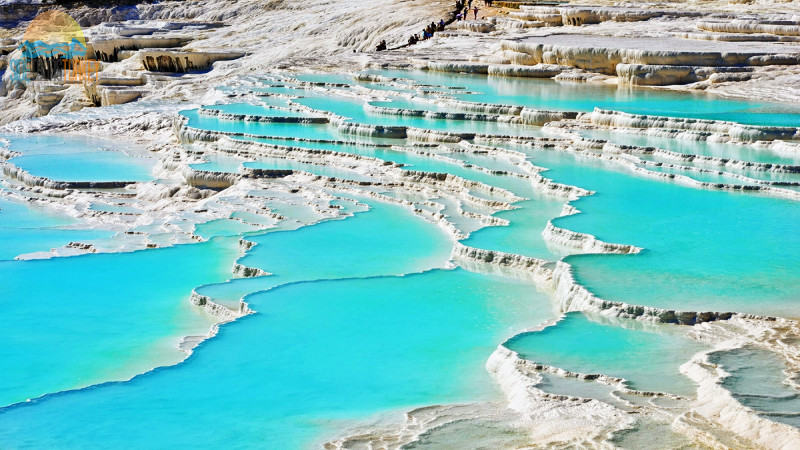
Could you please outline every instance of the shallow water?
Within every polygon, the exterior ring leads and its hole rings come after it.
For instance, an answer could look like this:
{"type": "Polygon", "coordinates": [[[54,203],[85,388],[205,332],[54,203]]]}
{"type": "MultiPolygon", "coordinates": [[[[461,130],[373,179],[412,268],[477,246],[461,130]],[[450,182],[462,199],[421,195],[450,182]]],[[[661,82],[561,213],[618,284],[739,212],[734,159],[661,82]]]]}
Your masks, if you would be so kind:
{"type": "Polygon", "coordinates": [[[0,261],[0,283],[4,288],[0,303],[6,323],[0,341],[0,357],[3,361],[4,374],[0,383],[0,404],[6,405],[58,391],[83,387],[107,380],[122,380],[163,364],[173,364],[186,356],[175,349],[182,336],[207,333],[213,319],[187,301],[192,289],[199,284],[227,279],[236,251],[236,242],[229,239],[193,245],[128,253],[90,255],[31,261],[0,261]]]}
{"type": "Polygon", "coordinates": [[[621,170],[598,171],[589,169],[592,162],[583,167],[575,166],[563,171],[555,168],[546,174],[561,182],[574,183],[601,193],[572,202],[583,214],[556,219],[553,224],[575,231],[591,233],[603,241],[636,245],[646,250],[636,255],[579,255],[566,258],[575,268],[576,279],[601,298],[665,308],[687,310],[736,311],[797,317],[800,312],[795,301],[800,293],[798,284],[785,281],[800,278],[795,249],[800,248],[800,239],[792,230],[800,215],[795,201],[729,192],[696,189],[654,180],[646,180],[621,170]]]}
{"type": "Polygon", "coordinates": [[[31,207],[18,202],[10,201],[0,198],[0,260],[10,260],[22,255],[30,253],[48,251],[53,248],[58,248],[73,242],[83,242],[111,237],[114,233],[98,230],[88,230],[77,220],[71,219],[59,214],[54,210],[31,207]]]}
{"type": "Polygon", "coordinates": [[[57,181],[147,181],[153,179],[151,172],[156,162],[150,158],[129,155],[125,153],[126,148],[112,141],[87,137],[70,136],[34,135],[25,136],[17,135],[4,135],[10,142],[8,149],[23,154],[8,161],[33,175],[57,181]]]}
{"type": "Polygon", "coordinates": [[[800,279],[800,268],[794,261],[800,241],[792,230],[800,215],[796,201],[753,194],[693,188],[636,174],[629,169],[589,157],[551,150],[511,146],[528,154],[534,164],[548,168],[542,175],[558,182],[593,190],[595,194],[570,203],[583,213],[552,220],[556,226],[593,235],[602,241],[634,245],[645,249],[638,255],[597,254],[568,256],[566,260],[573,266],[576,280],[601,298],[635,304],[690,311],[732,311],[798,317],[798,284],[785,281],[800,279]]]}
{"type": "Polygon", "coordinates": [[[511,221],[508,226],[483,228],[471,234],[469,238],[461,242],[471,247],[514,253],[547,260],[556,260],[558,255],[554,255],[545,242],[541,234],[549,220],[559,215],[563,206],[562,202],[553,200],[546,197],[540,197],[533,200],[528,200],[514,204],[518,209],[496,213],[495,216],[511,221]]]}
{"type": "MultiPolygon", "coordinates": [[[[202,345],[187,363],[124,383],[47,399],[37,408],[13,408],[0,415],[7,425],[0,439],[42,445],[59,435],[59,446],[117,442],[128,447],[150,447],[154,442],[138,431],[146,423],[161,444],[182,445],[201,437],[206,446],[218,446],[236,436],[242,443],[271,442],[292,446],[314,442],[330,433],[331,420],[355,420],[375,410],[400,410],[434,401],[449,402],[498,398],[497,393],[481,363],[501,340],[528,326],[553,316],[547,300],[530,285],[457,270],[440,270],[402,277],[361,278],[336,281],[293,284],[246,298],[258,314],[223,328],[220,336],[202,345]],[[89,406],[65,419],[62,411],[74,409],[74,401],[89,406]],[[159,405],[159,415],[150,414],[143,405],[159,405]],[[39,417],[35,423],[23,418],[31,411],[39,417]],[[66,439],[62,433],[68,428],[78,432],[66,439]],[[313,347],[324,348],[310,357],[306,353],[313,347]],[[111,407],[119,414],[98,414],[111,407]],[[270,358],[252,358],[253,354],[268,354],[270,358]],[[180,403],[183,414],[172,414],[180,403]],[[200,373],[204,383],[194,383],[200,373]],[[102,430],[115,429],[113,436],[102,430]]],[[[270,284],[306,279],[402,273],[443,264],[450,249],[437,229],[397,207],[377,204],[372,210],[341,221],[327,222],[294,232],[271,233],[251,239],[258,243],[242,263],[263,267],[276,275],[270,284]],[[352,252],[354,241],[362,243],[371,235],[360,255],[352,252]],[[400,255],[418,254],[411,260],[400,255]],[[307,271],[316,266],[321,272],[307,271]]]]}
{"type": "Polygon", "coordinates": [[[691,395],[695,389],[694,383],[679,372],[679,366],[685,362],[686,356],[697,352],[704,348],[700,344],[682,336],[685,331],[683,327],[666,325],[646,324],[631,320],[623,320],[615,323],[603,318],[587,316],[579,313],[569,313],[556,324],[539,331],[518,335],[505,344],[508,348],[519,353],[522,358],[584,374],[600,373],[628,380],[629,387],[639,390],[691,395]]]}
{"type": "Polygon", "coordinates": [[[800,428],[800,415],[796,413],[800,410],[800,390],[788,384],[787,378],[797,374],[790,374],[787,367],[782,359],[773,353],[753,347],[744,347],[728,351],[715,352],[709,355],[709,360],[714,364],[719,365],[730,375],[722,380],[722,386],[729,390],[744,405],[757,411],[767,418],[800,428]]]}

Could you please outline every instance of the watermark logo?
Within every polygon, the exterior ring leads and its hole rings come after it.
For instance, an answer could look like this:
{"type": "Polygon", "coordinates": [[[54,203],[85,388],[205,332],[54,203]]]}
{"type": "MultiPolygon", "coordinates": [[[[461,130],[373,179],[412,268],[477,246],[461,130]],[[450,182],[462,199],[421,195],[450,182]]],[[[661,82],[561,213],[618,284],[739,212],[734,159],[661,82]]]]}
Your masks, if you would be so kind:
{"type": "Polygon", "coordinates": [[[26,85],[33,81],[62,81],[68,83],[86,83],[97,80],[101,66],[99,61],[87,58],[87,45],[82,29],[72,17],[64,12],[52,10],[38,15],[28,26],[19,47],[21,56],[10,60],[8,64],[12,86],[26,85]]]}

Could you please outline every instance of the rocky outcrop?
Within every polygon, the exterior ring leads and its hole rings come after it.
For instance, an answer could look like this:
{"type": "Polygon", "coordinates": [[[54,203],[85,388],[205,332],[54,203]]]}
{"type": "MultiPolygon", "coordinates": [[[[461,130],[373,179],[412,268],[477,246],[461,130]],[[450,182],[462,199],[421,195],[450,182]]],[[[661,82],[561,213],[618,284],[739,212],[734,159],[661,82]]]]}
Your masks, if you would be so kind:
{"type": "Polygon", "coordinates": [[[512,105],[502,105],[490,103],[479,103],[449,99],[444,101],[445,106],[446,106],[469,112],[486,114],[507,115],[520,115],[524,107],[512,105]]]}
{"type": "Polygon", "coordinates": [[[33,187],[40,187],[48,189],[60,190],[83,189],[108,189],[121,188],[136,183],[131,181],[56,181],[46,178],[33,175],[21,168],[7,162],[0,163],[4,175],[18,180],[28,186],[33,187]]]}
{"type": "Polygon", "coordinates": [[[194,187],[220,190],[225,189],[231,186],[241,179],[241,175],[232,173],[226,173],[198,170],[187,167],[183,170],[183,176],[187,184],[194,187]]]}
{"type": "Polygon", "coordinates": [[[729,20],[725,21],[707,20],[699,20],[696,25],[700,30],[712,32],[731,33],[743,33],[747,34],[762,33],[784,36],[800,36],[800,24],[796,22],[776,22],[752,20],[729,20]]]}
{"type": "Polygon", "coordinates": [[[519,12],[512,12],[510,16],[526,20],[541,21],[554,26],[560,25],[577,26],[592,24],[597,24],[608,21],[626,22],[643,21],[658,17],[669,16],[688,17],[700,15],[699,13],[661,10],[646,8],[595,6],[572,5],[556,6],[548,6],[528,5],[522,4],[519,12]]]}
{"type": "Polygon", "coordinates": [[[368,137],[389,138],[394,138],[401,139],[407,137],[406,132],[407,128],[400,126],[384,126],[372,125],[349,122],[344,122],[339,124],[337,128],[340,133],[345,134],[368,137]]]}
{"type": "MultiPolygon", "coordinates": [[[[507,69],[487,68],[487,73],[502,75],[527,74],[517,65],[537,67],[548,64],[553,77],[574,68],[606,75],[616,75],[621,84],[649,85],[666,85],[687,84],[705,80],[717,73],[728,74],[752,71],[751,67],[774,65],[800,65],[800,54],[779,51],[755,51],[749,47],[739,51],[726,48],[701,50],[688,49],[678,50],[657,49],[658,45],[669,45],[660,43],[654,38],[650,44],[647,39],[629,40],[625,38],[605,39],[591,46],[588,39],[569,39],[550,36],[522,41],[503,41],[498,57],[512,64],[512,54],[516,65],[509,65],[507,69]]],[[[546,75],[549,71],[531,69],[528,76],[546,75]]],[[[747,78],[743,75],[731,75],[732,78],[747,78]]]]}
{"type": "Polygon", "coordinates": [[[197,292],[193,290],[190,298],[190,302],[195,305],[201,307],[208,313],[216,317],[223,322],[227,322],[235,320],[244,315],[252,313],[246,305],[247,304],[242,303],[239,310],[235,311],[219,304],[213,301],[210,297],[198,294],[197,292]]]}
{"type": "Polygon", "coordinates": [[[578,253],[582,254],[591,253],[601,253],[630,254],[639,253],[642,249],[632,245],[609,243],[598,240],[595,236],[583,233],[576,232],[555,226],[552,221],[548,221],[546,226],[542,233],[544,240],[550,244],[567,250],[572,253],[578,253]]]}
{"type": "Polygon", "coordinates": [[[488,75],[538,78],[551,78],[565,71],[573,69],[571,67],[549,64],[521,65],[490,65],[487,70],[488,75]]]}
{"type": "Polygon", "coordinates": [[[488,72],[489,64],[481,63],[474,63],[459,61],[428,61],[425,66],[428,70],[446,72],[448,72],[482,74],[487,74],[488,72]]]}
{"type": "Polygon", "coordinates": [[[160,50],[140,50],[138,55],[145,70],[156,72],[182,73],[208,70],[216,61],[225,61],[240,58],[246,54],[242,52],[215,52],[160,50]]]}
{"type": "Polygon", "coordinates": [[[261,269],[257,268],[248,267],[238,263],[235,263],[233,269],[233,274],[240,277],[249,278],[255,277],[266,276],[270,275],[269,273],[261,269]]]}
{"type": "MultiPolygon", "coordinates": [[[[636,48],[592,47],[584,47],[577,45],[555,44],[531,42],[503,41],[502,49],[530,54],[537,63],[564,65],[611,75],[616,74],[617,64],[628,64],[670,66],[694,66],[717,67],[746,66],[757,60],[752,58],[764,57],[764,52],[687,51],[644,50],[636,48]]],[[[799,64],[800,56],[794,55],[778,63],[786,63],[799,64]]]]}
{"type": "Polygon", "coordinates": [[[625,303],[599,299],[574,280],[571,265],[561,261],[556,264],[553,276],[555,284],[555,297],[562,312],[577,311],[593,311],[609,316],[668,323],[674,323],[686,325],[694,325],[700,323],[721,320],[727,320],[735,316],[734,312],[716,312],[710,311],[704,312],[671,310],[646,306],[633,305],[625,303]]]}
{"type": "Polygon", "coordinates": [[[487,33],[495,31],[495,25],[493,22],[485,21],[477,21],[474,20],[470,21],[458,21],[454,22],[451,26],[452,28],[482,33],[487,33]]]}
{"type": "Polygon", "coordinates": [[[543,367],[520,358],[518,354],[500,345],[487,361],[486,368],[497,382],[508,400],[509,407],[521,413],[527,421],[527,431],[537,443],[558,445],[565,442],[585,444],[578,447],[604,448],[609,445],[607,439],[612,434],[632,426],[635,422],[631,415],[606,403],[591,399],[562,396],[553,396],[544,392],[536,387],[542,380],[539,374],[543,367]]]}
{"type": "Polygon", "coordinates": [[[715,82],[720,82],[737,80],[741,81],[750,79],[753,68],[746,67],[708,67],[665,65],[617,64],[616,69],[619,83],[633,85],[648,85],[655,86],[687,84],[708,80],[715,82]]]}
{"type": "Polygon", "coordinates": [[[381,106],[377,106],[367,103],[364,107],[365,111],[376,114],[393,115],[411,117],[420,117],[428,119],[451,120],[481,121],[496,122],[518,122],[519,118],[504,115],[494,114],[487,114],[463,112],[450,112],[406,109],[381,106]]]}
{"type": "Polygon", "coordinates": [[[521,117],[524,124],[541,126],[549,122],[574,119],[578,116],[578,112],[562,111],[556,111],[534,110],[526,108],[521,111],[521,117]]]}
{"type": "Polygon", "coordinates": [[[425,142],[450,143],[456,143],[474,138],[476,134],[468,133],[457,133],[410,127],[407,130],[407,138],[414,141],[425,142]]]}
{"type": "Polygon", "coordinates": [[[460,243],[456,243],[453,248],[451,259],[465,269],[478,272],[496,273],[501,275],[533,280],[540,287],[553,289],[552,269],[547,266],[553,263],[539,259],[515,254],[469,247],[460,243]]]}
{"type": "Polygon", "coordinates": [[[106,62],[115,62],[121,60],[121,52],[131,50],[181,47],[192,40],[187,37],[157,36],[137,36],[135,37],[100,37],[92,39],[87,47],[88,52],[95,59],[106,62]]]}

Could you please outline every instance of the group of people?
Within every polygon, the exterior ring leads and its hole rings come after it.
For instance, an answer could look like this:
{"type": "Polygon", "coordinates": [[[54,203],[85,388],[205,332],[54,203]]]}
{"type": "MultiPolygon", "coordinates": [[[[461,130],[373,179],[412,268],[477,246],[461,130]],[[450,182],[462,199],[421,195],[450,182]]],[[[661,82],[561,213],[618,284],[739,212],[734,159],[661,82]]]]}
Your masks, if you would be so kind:
{"type": "MultiPolygon", "coordinates": [[[[437,23],[433,22],[424,29],[421,34],[415,34],[409,37],[407,45],[413,45],[420,41],[429,39],[437,32],[444,31],[447,22],[441,20],[437,23]]],[[[468,20],[468,13],[473,12],[473,17],[476,21],[480,9],[476,6],[473,6],[473,0],[456,0],[455,3],[457,14],[454,16],[454,20],[468,20]]],[[[383,51],[387,50],[386,40],[382,40],[376,47],[376,51],[383,51]]],[[[491,7],[493,0],[484,0],[484,5],[491,7]]]]}
{"type": "Polygon", "coordinates": [[[408,41],[408,45],[413,45],[421,40],[425,40],[433,37],[436,32],[440,31],[444,31],[446,24],[445,20],[440,20],[438,24],[434,22],[430,24],[423,30],[422,34],[415,34],[409,37],[408,41]]]}
{"type": "MultiPolygon", "coordinates": [[[[473,19],[477,21],[478,12],[481,10],[476,6],[472,6],[473,0],[456,0],[456,11],[460,11],[456,14],[455,19],[457,21],[464,20],[468,20],[469,13],[472,12],[473,14],[473,19]]],[[[486,7],[491,7],[493,0],[483,0],[486,7]]]]}

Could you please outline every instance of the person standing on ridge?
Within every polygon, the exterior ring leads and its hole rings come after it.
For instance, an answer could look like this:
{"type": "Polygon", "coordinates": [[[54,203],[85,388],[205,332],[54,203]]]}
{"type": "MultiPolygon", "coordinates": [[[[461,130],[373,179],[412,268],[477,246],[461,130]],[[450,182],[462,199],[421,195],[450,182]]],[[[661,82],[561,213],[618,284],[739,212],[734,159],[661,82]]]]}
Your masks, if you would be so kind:
{"type": "Polygon", "coordinates": [[[474,20],[477,20],[477,17],[479,9],[476,5],[473,9],[474,16],[474,20]]]}

